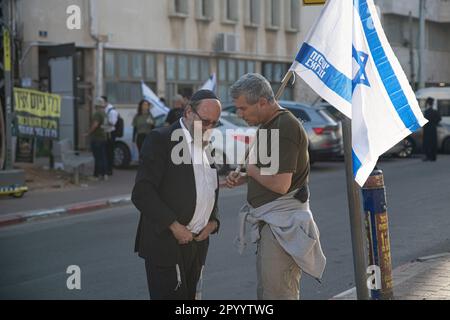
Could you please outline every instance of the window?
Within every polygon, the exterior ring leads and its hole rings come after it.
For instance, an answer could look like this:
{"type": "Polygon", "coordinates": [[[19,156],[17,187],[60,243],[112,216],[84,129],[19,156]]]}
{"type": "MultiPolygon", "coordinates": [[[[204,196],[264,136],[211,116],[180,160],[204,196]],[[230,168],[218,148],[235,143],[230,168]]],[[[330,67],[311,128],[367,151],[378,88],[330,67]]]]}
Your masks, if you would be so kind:
{"type": "Polygon", "coordinates": [[[229,95],[229,89],[233,83],[237,80],[243,75],[247,73],[253,73],[255,70],[256,62],[248,60],[224,59],[219,59],[218,64],[218,95],[221,101],[225,102],[231,102],[231,98],[229,95]]]}
{"type": "Polygon", "coordinates": [[[166,59],[166,76],[167,80],[175,80],[176,78],[175,74],[176,66],[176,57],[174,56],[167,56],[166,59]]]}
{"type": "Polygon", "coordinates": [[[267,25],[266,25],[268,29],[279,29],[280,25],[280,11],[281,5],[280,0],[266,0],[266,7],[267,25]]]}
{"type": "Polygon", "coordinates": [[[131,55],[132,76],[133,78],[142,79],[144,70],[143,67],[143,54],[139,53],[135,53],[131,55]]]}
{"type": "Polygon", "coordinates": [[[450,52],[450,43],[449,39],[450,23],[442,23],[428,22],[427,25],[428,29],[429,41],[429,49],[435,51],[439,51],[450,52]]]}
{"type": "Polygon", "coordinates": [[[187,72],[188,74],[187,65],[187,58],[183,56],[180,56],[178,59],[178,79],[181,80],[187,80],[187,72]]]}
{"type": "Polygon", "coordinates": [[[127,104],[134,104],[138,102],[141,97],[141,81],[146,80],[147,84],[152,88],[156,88],[156,59],[154,54],[150,53],[112,50],[105,50],[104,66],[105,88],[105,92],[109,99],[112,103],[127,104]]]}
{"type": "Polygon", "coordinates": [[[118,59],[119,73],[119,77],[127,79],[129,77],[129,73],[128,54],[126,53],[122,52],[118,54],[118,59]]]}
{"type": "Polygon", "coordinates": [[[238,12],[239,12],[238,8],[238,4],[239,4],[238,0],[222,0],[223,2],[223,22],[228,23],[236,23],[238,20],[238,12]]]}
{"type": "MultiPolygon", "coordinates": [[[[405,39],[404,32],[403,24],[402,20],[407,21],[396,15],[383,15],[383,27],[385,31],[391,45],[395,45],[399,46],[403,45],[405,39]]],[[[414,42],[419,42],[414,39],[414,42]]],[[[418,28],[417,30],[413,31],[418,32],[418,28]]]]}
{"type": "Polygon", "coordinates": [[[286,27],[287,31],[291,31],[295,32],[299,31],[300,21],[299,22],[300,12],[300,5],[299,0],[290,0],[286,1],[287,5],[286,6],[286,19],[287,25],[286,27]]]}
{"type": "Polygon", "coordinates": [[[108,77],[114,77],[115,71],[114,53],[109,51],[105,52],[105,76],[108,77]]]}
{"type": "Polygon", "coordinates": [[[246,0],[246,26],[258,26],[260,22],[260,0],[246,0]]]}
{"type": "Polygon", "coordinates": [[[210,77],[209,61],[206,57],[201,57],[182,55],[166,55],[166,97],[169,105],[171,105],[173,101],[172,100],[175,94],[181,94],[189,97],[194,92],[210,77]]]}
{"type": "Polygon", "coordinates": [[[189,13],[188,8],[188,0],[170,0],[169,3],[169,12],[170,16],[181,17],[187,17],[188,13],[189,13]]]}
{"type": "MultiPolygon", "coordinates": [[[[285,63],[267,62],[262,65],[263,75],[271,84],[273,90],[275,94],[276,94],[281,85],[281,82],[284,76],[290,68],[290,64],[285,63]]],[[[291,81],[286,87],[281,98],[283,100],[293,100],[293,86],[291,81]]]]}
{"type": "Polygon", "coordinates": [[[199,80],[199,59],[197,58],[190,58],[189,61],[189,80],[193,80],[194,81],[199,80]]]}
{"type": "Polygon", "coordinates": [[[197,19],[202,20],[212,20],[214,16],[214,1],[216,0],[196,0],[196,15],[197,19]]]}
{"type": "Polygon", "coordinates": [[[145,58],[146,72],[146,78],[152,80],[156,81],[156,65],[155,56],[150,54],[146,54],[145,58]]]}
{"type": "Polygon", "coordinates": [[[442,117],[450,117],[450,100],[446,100],[442,99],[443,100],[438,100],[438,109],[442,117]]]}

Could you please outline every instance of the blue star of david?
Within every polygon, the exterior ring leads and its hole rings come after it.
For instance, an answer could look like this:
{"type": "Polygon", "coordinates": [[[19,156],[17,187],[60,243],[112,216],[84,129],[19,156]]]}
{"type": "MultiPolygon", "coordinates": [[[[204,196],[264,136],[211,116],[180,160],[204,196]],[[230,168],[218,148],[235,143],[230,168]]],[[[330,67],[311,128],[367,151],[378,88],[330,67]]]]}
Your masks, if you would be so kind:
{"type": "Polygon", "coordinates": [[[352,55],[353,59],[355,59],[360,68],[352,81],[352,93],[353,93],[357,85],[365,85],[370,87],[370,84],[367,78],[367,74],[365,69],[367,64],[368,58],[368,54],[365,53],[361,51],[357,51],[353,45],[352,50],[352,55]]]}

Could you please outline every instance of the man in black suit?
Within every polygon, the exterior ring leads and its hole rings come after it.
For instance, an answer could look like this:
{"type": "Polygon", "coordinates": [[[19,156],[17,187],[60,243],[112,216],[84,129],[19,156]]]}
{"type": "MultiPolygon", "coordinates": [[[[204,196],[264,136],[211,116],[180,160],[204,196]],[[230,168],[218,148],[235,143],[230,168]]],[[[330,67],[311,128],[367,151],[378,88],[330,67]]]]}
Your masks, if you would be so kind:
{"type": "Polygon", "coordinates": [[[206,131],[215,127],[221,112],[221,105],[215,94],[208,90],[201,90],[194,94],[185,111],[184,117],[170,126],[156,129],[149,133],[144,142],[141,153],[140,163],[132,195],[132,201],[141,214],[137,232],[135,250],[145,261],[149,291],[151,299],[195,299],[196,289],[206,258],[210,234],[217,233],[219,226],[217,214],[218,185],[216,168],[207,157],[205,148],[209,143],[202,138],[206,131]]]}

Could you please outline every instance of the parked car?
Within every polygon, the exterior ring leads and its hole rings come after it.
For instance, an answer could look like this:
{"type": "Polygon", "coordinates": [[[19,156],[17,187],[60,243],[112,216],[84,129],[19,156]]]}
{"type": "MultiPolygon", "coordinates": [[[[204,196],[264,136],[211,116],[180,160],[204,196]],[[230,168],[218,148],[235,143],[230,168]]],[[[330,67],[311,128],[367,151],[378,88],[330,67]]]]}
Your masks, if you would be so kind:
{"type": "MultiPolygon", "coordinates": [[[[339,123],[332,119],[325,108],[318,107],[314,108],[308,105],[290,101],[283,101],[283,100],[278,103],[283,107],[293,113],[293,115],[301,121],[308,135],[309,143],[310,161],[312,162],[322,160],[330,160],[342,156],[343,152],[342,133],[339,123]]],[[[236,109],[234,105],[230,104],[224,107],[224,111],[236,113],[236,109]]]]}
{"type": "MultiPolygon", "coordinates": [[[[132,164],[137,164],[139,160],[139,151],[136,144],[132,141],[133,135],[133,126],[124,126],[124,134],[122,138],[117,138],[115,143],[114,150],[114,166],[119,168],[123,168],[128,166],[132,164]]],[[[163,126],[165,121],[166,115],[160,115],[155,118],[155,126],[158,127],[163,126]]]]}
{"type": "MultiPolygon", "coordinates": [[[[398,143],[384,154],[384,156],[396,156],[400,158],[409,158],[413,153],[422,152],[423,146],[423,130],[418,130],[398,143]]],[[[450,100],[441,99],[441,109],[442,121],[437,128],[438,134],[438,147],[439,151],[446,154],[450,154],[450,105],[449,108],[449,112],[446,114],[446,106],[450,100]]],[[[317,106],[326,109],[333,118],[337,121],[341,121],[345,116],[328,103],[322,103],[317,106]]],[[[421,102],[419,98],[419,103],[424,106],[421,102]]],[[[423,106],[421,111],[424,111],[423,106]]],[[[427,97],[427,94],[423,95],[427,97]]]]}

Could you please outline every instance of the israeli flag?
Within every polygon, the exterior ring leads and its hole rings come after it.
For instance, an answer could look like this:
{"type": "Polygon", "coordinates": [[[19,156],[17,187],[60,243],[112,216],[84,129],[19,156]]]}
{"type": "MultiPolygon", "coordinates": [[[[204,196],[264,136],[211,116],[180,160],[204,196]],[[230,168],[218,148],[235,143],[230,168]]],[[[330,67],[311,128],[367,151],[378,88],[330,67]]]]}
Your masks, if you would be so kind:
{"type": "Polygon", "coordinates": [[[169,110],[170,110],[157,96],[143,81],[141,83],[142,95],[144,99],[148,101],[155,107],[151,109],[152,116],[156,117],[168,114],[169,110]]]}
{"type": "Polygon", "coordinates": [[[362,187],[376,165],[379,157],[400,141],[426,124],[427,120],[423,117],[413,91],[403,70],[387,40],[377,13],[373,0],[328,0],[319,18],[311,30],[301,48],[291,69],[304,79],[314,91],[352,120],[353,173],[357,183],[362,187]]]}
{"type": "Polygon", "coordinates": [[[209,90],[215,92],[216,92],[217,84],[216,74],[214,72],[209,78],[203,85],[200,89],[201,90],[209,90]]]}

